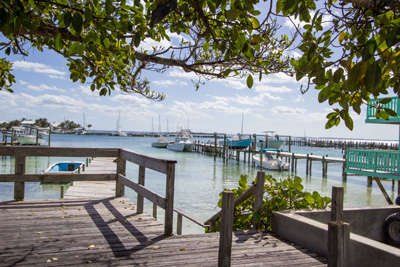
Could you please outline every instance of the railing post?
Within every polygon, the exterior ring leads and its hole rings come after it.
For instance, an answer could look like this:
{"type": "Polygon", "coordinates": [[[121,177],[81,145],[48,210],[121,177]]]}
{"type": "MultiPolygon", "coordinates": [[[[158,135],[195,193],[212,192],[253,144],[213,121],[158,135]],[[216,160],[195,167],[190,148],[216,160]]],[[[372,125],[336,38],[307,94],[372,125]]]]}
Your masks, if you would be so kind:
{"type": "Polygon", "coordinates": [[[177,226],[177,235],[182,235],[182,225],[183,217],[182,215],[178,213],[177,226]]]}
{"type": "Polygon", "coordinates": [[[125,187],[119,180],[119,175],[126,175],[126,160],[125,160],[120,157],[118,157],[117,160],[117,172],[116,189],[115,196],[118,197],[123,197],[125,194],[125,187]]]}
{"type": "MultiPolygon", "coordinates": [[[[137,198],[137,213],[139,213],[139,214],[144,212],[144,197],[138,193],[137,198]]],[[[138,184],[144,186],[145,184],[145,167],[143,166],[139,166],[138,184]]]]}
{"type": "MultiPolygon", "coordinates": [[[[265,172],[258,171],[257,174],[256,190],[255,195],[254,212],[257,212],[261,214],[263,205],[264,186],[265,178],[265,172]]],[[[253,228],[258,230],[259,226],[258,222],[254,221],[253,222],[253,228]]]]}
{"type": "Polygon", "coordinates": [[[167,163],[166,182],[166,197],[165,212],[164,233],[166,235],[171,235],[173,231],[173,224],[174,202],[174,194],[175,172],[175,163],[167,163]]]}
{"type": "MultiPolygon", "coordinates": [[[[24,199],[25,191],[25,182],[14,182],[14,199],[17,201],[21,201],[24,199]]],[[[16,156],[15,159],[15,174],[23,174],[25,173],[25,169],[26,157],[24,156],[16,156]]]]}
{"type": "Polygon", "coordinates": [[[231,260],[232,236],[233,225],[234,213],[234,193],[231,191],[224,191],[222,199],[222,210],[220,232],[219,248],[218,265],[220,267],[226,267],[230,266],[231,260]]]}
{"type": "Polygon", "coordinates": [[[342,187],[332,187],[332,195],[331,220],[328,224],[328,267],[343,267],[347,266],[348,262],[348,254],[350,242],[350,231],[349,224],[342,221],[343,217],[343,196],[344,192],[342,187]]]}

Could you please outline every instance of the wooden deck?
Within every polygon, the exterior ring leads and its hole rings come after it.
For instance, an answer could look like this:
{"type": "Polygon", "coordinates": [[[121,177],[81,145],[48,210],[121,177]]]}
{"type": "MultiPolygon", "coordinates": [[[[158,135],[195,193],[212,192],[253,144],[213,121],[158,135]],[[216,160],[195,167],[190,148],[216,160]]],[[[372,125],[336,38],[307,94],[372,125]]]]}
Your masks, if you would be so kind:
{"type": "MultiPolygon", "coordinates": [[[[66,199],[25,201],[19,202],[12,201],[0,202],[0,266],[79,266],[83,265],[98,266],[218,266],[219,233],[192,235],[180,235],[164,236],[164,225],[146,213],[138,214],[134,203],[126,197],[114,198],[115,182],[75,182],[67,191],[66,199]]],[[[326,266],[326,260],[306,250],[284,241],[269,233],[245,232],[234,232],[233,237],[231,266],[326,266]]],[[[93,163],[85,172],[95,172],[97,164],[93,163]]],[[[104,173],[104,168],[100,171],[104,173]]]]}

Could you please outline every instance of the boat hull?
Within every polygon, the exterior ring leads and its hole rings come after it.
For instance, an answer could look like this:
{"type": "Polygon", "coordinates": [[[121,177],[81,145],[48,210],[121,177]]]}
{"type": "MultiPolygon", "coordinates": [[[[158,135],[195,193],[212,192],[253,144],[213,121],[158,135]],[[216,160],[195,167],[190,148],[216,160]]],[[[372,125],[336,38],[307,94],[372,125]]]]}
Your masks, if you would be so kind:
{"type": "Polygon", "coordinates": [[[227,146],[232,149],[244,149],[248,147],[253,141],[253,139],[249,139],[235,140],[228,140],[227,138],[226,142],[222,141],[221,140],[220,145],[224,145],[224,143],[226,147],[227,146]]]}
{"type": "Polygon", "coordinates": [[[286,163],[284,162],[280,159],[272,159],[271,157],[263,156],[262,161],[262,163],[261,164],[260,155],[254,155],[253,157],[254,163],[255,161],[256,166],[260,166],[263,168],[271,170],[280,170],[278,171],[288,170],[289,168],[289,163],[286,163]]]}
{"type": "Polygon", "coordinates": [[[16,138],[18,142],[22,145],[34,145],[38,144],[41,145],[45,144],[46,140],[42,138],[38,138],[36,141],[36,136],[32,135],[27,135],[25,136],[17,136],[16,138]]]}
{"type": "Polygon", "coordinates": [[[279,149],[284,143],[286,141],[282,140],[268,140],[268,144],[267,145],[265,141],[261,141],[257,143],[258,147],[269,148],[279,149]]]}
{"type": "Polygon", "coordinates": [[[158,141],[154,142],[150,145],[153,147],[158,148],[167,148],[168,144],[172,143],[170,142],[165,141],[163,142],[156,142],[158,141]]]}
{"type": "Polygon", "coordinates": [[[169,144],[167,145],[167,149],[180,152],[192,152],[194,147],[194,144],[190,143],[172,143],[174,144],[169,144]]]}
{"type": "Polygon", "coordinates": [[[42,174],[48,174],[52,175],[61,174],[75,174],[79,172],[81,168],[85,165],[83,162],[73,161],[66,161],[64,162],[58,162],[51,165],[44,171],[43,170],[42,174]]]}

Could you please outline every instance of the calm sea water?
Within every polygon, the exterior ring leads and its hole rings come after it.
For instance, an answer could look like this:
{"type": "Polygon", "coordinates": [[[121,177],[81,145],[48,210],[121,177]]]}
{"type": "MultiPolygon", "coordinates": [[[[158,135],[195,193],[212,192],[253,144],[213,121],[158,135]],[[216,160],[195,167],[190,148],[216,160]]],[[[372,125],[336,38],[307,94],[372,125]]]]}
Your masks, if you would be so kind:
{"type": "MultiPolygon", "coordinates": [[[[151,143],[155,139],[150,137],[130,137],[75,135],[52,134],[51,147],[99,147],[122,148],[149,155],[163,158],[177,160],[175,188],[175,206],[204,221],[218,211],[217,205],[219,198],[219,193],[224,189],[232,189],[237,187],[240,175],[245,174],[249,176],[249,182],[255,178],[258,169],[242,161],[238,162],[234,159],[230,159],[228,164],[224,164],[222,158],[198,153],[183,153],[162,149],[152,148],[151,143]]],[[[367,187],[367,178],[363,176],[349,176],[346,182],[342,182],[342,164],[329,164],[327,178],[322,178],[322,167],[320,162],[313,162],[312,175],[306,175],[305,160],[298,160],[296,175],[303,179],[305,190],[310,192],[317,191],[322,195],[331,197],[331,186],[343,186],[345,190],[345,207],[372,206],[388,205],[380,190],[374,183],[372,187],[367,187]]],[[[40,183],[26,183],[26,199],[44,199],[59,198],[60,185],[40,185],[40,183]]],[[[62,160],[86,160],[83,158],[28,157],[26,173],[39,173],[47,168],[52,163],[62,160]]],[[[165,175],[146,169],[146,186],[161,195],[165,196],[165,175]]],[[[334,157],[342,157],[341,150],[333,149],[292,146],[292,152],[319,155],[328,155],[334,157]]],[[[13,196],[13,183],[0,183],[0,200],[11,200],[13,196]]],[[[0,157],[0,174],[14,173],[14,162],[8,157],[0,157]]],[[[184,220],[184,233],[204,232],[204,229],[184,220]]],[[[127,176],[137,182],[138,166],[128,163],[127,168],[127,176]]],[[[397,186],[393,189],[391,181],[382,181],[392,200],[397,196],[397,186]]],[[[288,172],[264,171],[278,179],[283,179],[293,175],[288,172]]],[[[136,203],[136,194],[131,190],[127,188],[126,195],[136,203]]],[[[151,213],[152,203],[145,202],[147,212],[151,213]]],[[[162,219],[163,211],[159,209],[158,216],[162,219]]],[[[206,142],[208,138],[194,138],[206,142]]]]}

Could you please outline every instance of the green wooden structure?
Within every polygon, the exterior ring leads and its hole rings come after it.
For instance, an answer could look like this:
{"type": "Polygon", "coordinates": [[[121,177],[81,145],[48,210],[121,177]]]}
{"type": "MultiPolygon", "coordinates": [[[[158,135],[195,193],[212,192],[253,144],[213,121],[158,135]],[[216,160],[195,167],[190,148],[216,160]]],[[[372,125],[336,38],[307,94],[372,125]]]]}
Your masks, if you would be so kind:
{"type": "MultiPolygon", "coordinates": [[[[379,150],[356,150],[352,149],[347,151],[346,158],[346,168],[345,172],[354,174],[363,175],[370,177],[373,177],[378,184],[386,198],[389,204],[393,202],[389,199],[385,190],[380,182],[379,178],[384,178],[398,181],[398,193],[400,196],[400,145],[399,147],[399,151],[379,150]]],[[[389,124],[400,125],[400,117],[389,117],[389,120],[377,119],[375,115],[376,111],[375,105],[378,100],[371,100],[367,109],[367,114],[365,122],[368,123],[389,124]]],[[[400,111],[400,101],[398,97],[391,97],[392,101],[382,106],[385,108],[393,109],[398,115],[400,111]]]]}

